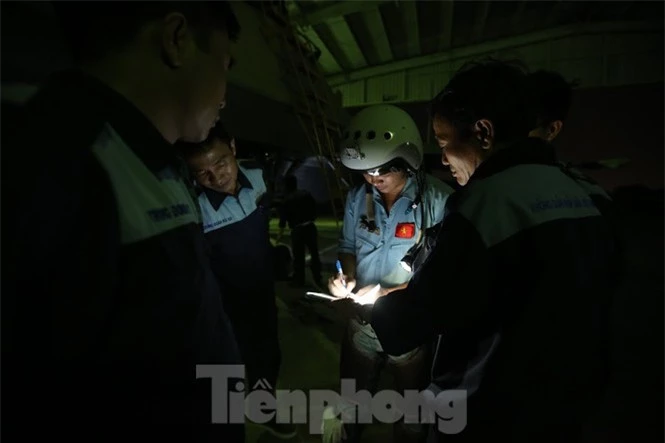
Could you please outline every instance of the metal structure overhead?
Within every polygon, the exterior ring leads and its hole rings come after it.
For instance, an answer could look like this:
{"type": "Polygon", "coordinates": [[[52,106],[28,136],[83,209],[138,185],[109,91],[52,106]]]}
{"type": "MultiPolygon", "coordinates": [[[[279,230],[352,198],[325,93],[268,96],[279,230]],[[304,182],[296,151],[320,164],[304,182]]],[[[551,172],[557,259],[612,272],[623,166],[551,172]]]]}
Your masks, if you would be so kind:
{"type": "Polygon", "coordinates": [[[321,53],[319,61],[326,76],[345,76],[360,70],[398,62],[403,66],[405,61],[503,38],[512,37],[563,26],[587,23],[663,21],[663,3],[659,1],[630,2],[622,1],[486,1],[445,0],[433,1],[401,0],[350,0],[342,1],[286,0],[290,18],[312,42],[318,43],[321,53]]]}

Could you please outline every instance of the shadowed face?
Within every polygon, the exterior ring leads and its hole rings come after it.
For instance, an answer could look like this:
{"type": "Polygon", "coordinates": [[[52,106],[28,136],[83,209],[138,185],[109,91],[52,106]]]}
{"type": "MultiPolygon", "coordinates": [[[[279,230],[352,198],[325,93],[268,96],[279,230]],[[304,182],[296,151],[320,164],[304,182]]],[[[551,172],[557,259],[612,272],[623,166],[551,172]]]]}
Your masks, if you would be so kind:
{"type": "Polygon", "coordinates": [[[238,165],[235,156],[236,152],[235,147],[235,143],[233,139],[229,145],[215,138],[211,143],[207,150],[189,159],[188,164],[193,175],[199,185],[217,192],[235,195],[237,190],[238,165]]]}
{"type": "Polygon", "coordinates": [[[433,120],[433,128],[435,136],[441,151],[442,164],[449,167],[452,175],[462,187],[466,185],[477,168],[484,159],[486,154],[481,146],[472,135],[468,140],[463,140],[454,126],[445,118],[437,116],[433,120]]]}
{"type": "Polygon", "coordinates": [[[401,172],[390,172],[379,175],[371,175],[366,172],[362,175],[366,181],[377,189],[382,194],[392,195],[401,192],[406,183],[407,179],[405,173],[401,172]]]}

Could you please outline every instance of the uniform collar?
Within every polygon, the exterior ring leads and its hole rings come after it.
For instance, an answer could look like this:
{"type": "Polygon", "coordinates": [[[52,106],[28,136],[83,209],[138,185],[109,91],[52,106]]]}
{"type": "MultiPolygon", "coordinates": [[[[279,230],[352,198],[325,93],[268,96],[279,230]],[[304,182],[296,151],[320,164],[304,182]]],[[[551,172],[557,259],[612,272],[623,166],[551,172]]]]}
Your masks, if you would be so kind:
{"type": "MultiPolygon", "coordinates": [[[[409,201],[414,201],[417,196],[417,185],[416,181],[413,176],[409,176],[406,183],[403,188],[400,195],[397,200],[401,198],[406,198],[411,200],[409,201]]],[[[374,196],[375,200],[382,201],[381,193],[375,188],[377,187],[372,186],[374,196]]]]}
{"type": "MultiPolygon", "coordinates": [[[[232,194],[218,192],[208,188],[204,188],[203,191],[214,210],[217,211],[221,206],[226,198],[232,194]]],[[[250,181],[247,177],[243,168],[238,164],[238,181],[240,185],[238,192],[239,194],[243,188],[249,189],[253,189],[253,186],[250,181]]]]}
{"type": "Polygon", "coordinates": [[[511,167],[524,164],[534,164],[553,165],[556,161],[556,155],[554,146],[550,143],[538,138],[527,138],[514,142],[500,149],[479,165],[469,181],[469,183],[491,176],[511,167]]]}
{"type": "Polygon", "coordinates": [[[98,112],[120,136],[127,145],[152,172],[158,174],[169,166],[181,171],[183,165],[177,153],[176,148],[163,137],[154,125],[137,107],[122,95],[92,76],[78,69],[73,69],[54,75],[54,81],[62,86],[73,90],[75,94],[83,94],[93,99],[91,112],[98,112]]]}

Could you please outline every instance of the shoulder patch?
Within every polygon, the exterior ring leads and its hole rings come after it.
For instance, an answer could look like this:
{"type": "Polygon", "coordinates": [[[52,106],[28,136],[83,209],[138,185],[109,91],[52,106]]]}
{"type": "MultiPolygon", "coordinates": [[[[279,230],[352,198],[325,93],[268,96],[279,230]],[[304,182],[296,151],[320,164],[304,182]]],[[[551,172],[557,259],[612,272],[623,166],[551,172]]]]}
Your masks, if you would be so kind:
{"type": "Polygon", "coordinates": [[[601,215],[589,197],[573,180],[569,180],[558,168],[546,165],[520,165],[468,185],[459,195],[459,200],[454,198],[456,210],[476,227],[487,247],[494,246],[518,232],[544,223],[562,219],[575,219],[601,215]],[[510,207],[511,211],[506,211],[505,207],[510,207]],[[526,182],[531,186],[523,186],[526,182]]]}
{"type": "Polygon", "coordinates": [[[123,244],[133,243],[163,234],[170,230],[189,224],[200,224],[200,217],[198,207],[187,185],[173,171],[163,174],[159,178],[147,168],[108,123],[92,147],[92,151],[108,174],[116,196],[123,244]]]}

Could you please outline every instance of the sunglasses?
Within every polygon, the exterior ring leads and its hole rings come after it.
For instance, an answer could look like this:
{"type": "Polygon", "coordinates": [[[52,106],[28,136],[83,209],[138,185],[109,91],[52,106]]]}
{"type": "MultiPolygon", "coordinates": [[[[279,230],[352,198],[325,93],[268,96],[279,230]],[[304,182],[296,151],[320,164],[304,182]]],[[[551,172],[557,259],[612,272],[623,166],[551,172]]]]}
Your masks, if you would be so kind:
{"type": "Polygon", "coordinates": [[[375,177],[388,174],[390,173],[402,171],[403,169],[400,168],[396,166],[383,166],[381,167],[364,171],[365,174],[375,177]]]}

